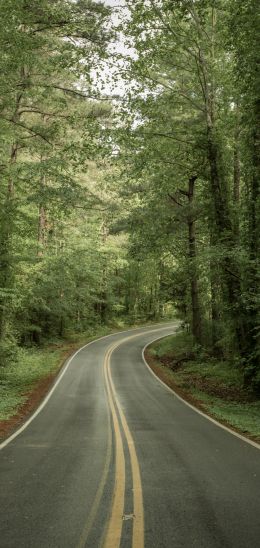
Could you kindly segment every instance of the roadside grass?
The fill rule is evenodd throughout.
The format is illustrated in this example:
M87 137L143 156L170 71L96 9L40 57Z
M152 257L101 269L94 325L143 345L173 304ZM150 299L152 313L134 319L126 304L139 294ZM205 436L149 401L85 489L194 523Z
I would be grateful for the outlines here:
M6 420L16 413L17 409L25 402L28 396L27 394L36 384L39 380L50 375L56 371L60 365L61 357L64 352L64 347L56 348L49 348L39 349L32 348L19 350L18 361L10 366L0 369L0 420Z
M150 352L160 358L167 355L177 359L184 356L188 356L193 350L192 340L189 334L185 332L177 332L176 334L168 336L157 341L151 344L149 347Z
M206 356L194 355L191 338L188 333L181 332L160 340L151 344L147 352L148 362L150 357L152 365L156 364L156 373L168 384L174 389L179 390L182 396L201 408L219 421L229 425L241 433L250 437L260 442L260 400L255 398L253 394L243 388L243 378L241 369L235 364L222 361L218 361Z

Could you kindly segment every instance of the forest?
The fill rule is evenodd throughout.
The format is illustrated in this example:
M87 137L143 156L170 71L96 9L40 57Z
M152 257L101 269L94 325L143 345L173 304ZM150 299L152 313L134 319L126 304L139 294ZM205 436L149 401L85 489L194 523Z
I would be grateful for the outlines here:
M259 86L258 2L254 0L136 0L104 2L85 0L0 0L1 75L0 80L1 169L0 209L0 371L15 367L24 349L40 348L54 340L96 330L101 326L133 325L177 318L191 337L194 352L224 361L241 370L245 386L260 394L259 302L259 231L260 109Z

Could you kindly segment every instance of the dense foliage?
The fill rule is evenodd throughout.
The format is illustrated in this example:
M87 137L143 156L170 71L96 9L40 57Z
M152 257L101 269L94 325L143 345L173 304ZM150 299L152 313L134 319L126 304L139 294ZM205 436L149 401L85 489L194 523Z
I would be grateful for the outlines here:
M245 383L259 386L259 112L259 93L257 29L256 17L257 7L255 2L160 1L148 0L144 2L127 2L131 16L120 23L130 47L134 45L135 55L129 55L126 73L131 79L132 85L122 107L122 129L118 137L125 181L124 190L129 195L129 204L135 200L131 215L134 220L131 241L133 253L140 257L157 257L156 265L171 265L171 285L168 289L168 297L172 299L184 320L191 326L195 344L217 357L232 358L244 371Z
M260 114L256 0L200 0L130 0L124 5L110 9L105 2L58 0L0 0L1 77L0 82L1 167L0 212L0 359L3 366L13 362L20 345L40 344L51 338L121 318L130 322L159 319L175 312L191 330L195 347L217 357L231 360L243 369L245 382L259 391L260 381L259 358L259 121ZM112 99L112 91L101 92L110 65L115 83L124 81L125 95ZM124 48L111 48L117 34L124 43Z

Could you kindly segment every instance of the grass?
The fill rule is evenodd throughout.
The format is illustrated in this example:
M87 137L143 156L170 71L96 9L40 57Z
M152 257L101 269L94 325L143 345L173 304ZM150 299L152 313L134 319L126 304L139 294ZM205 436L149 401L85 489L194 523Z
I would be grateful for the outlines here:
M252 394L243 388L243 377L241 369L233 363L215 360L204 355L195 355L192 349L192 342L189 334L181 332L154 343L149 347L148 353L153 359L157 365L156 371L168 384L181 389L182 394L188 398L192 397L193 401L203 407L205 411L218 420L228 424L239 432L260 442L260 401L254 398Z
M1 380L0 387L0 420L4 420L8 419L14 415L19 407L25 402L28 397L27 393L34 387L39 380L57 371L61 363L61 359L65 349L63 345L58 348L46 348L38 350L34 348L28 349L20 349L17 363L5 368L1 368L0 376Z
M166 355L172 356L174 358L182 357L184 353L187 355L192 352L193 348L192 342L191 338L189 334L184 332L180 332L175 335L171 335L164 338L152 344L149 348L151 353L155 354L159 358Z

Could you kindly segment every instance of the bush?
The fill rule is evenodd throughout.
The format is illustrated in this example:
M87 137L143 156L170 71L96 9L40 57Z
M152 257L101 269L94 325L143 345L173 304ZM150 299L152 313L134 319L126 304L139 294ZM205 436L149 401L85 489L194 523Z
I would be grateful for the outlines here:
M0 366L2 367L6 367L18 361L19 349L16 342L14 338L9 336L4 339L0 342Z

